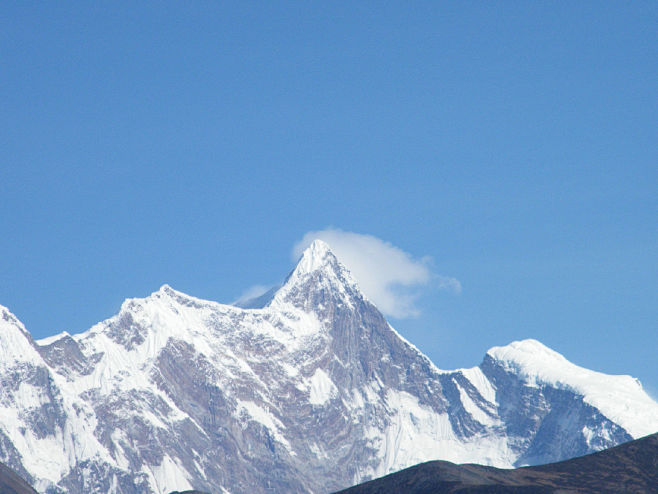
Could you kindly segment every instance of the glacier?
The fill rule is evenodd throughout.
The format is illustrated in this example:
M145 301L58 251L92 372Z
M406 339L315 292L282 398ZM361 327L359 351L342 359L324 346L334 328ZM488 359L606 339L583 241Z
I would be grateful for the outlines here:
M8 308L0 307L0 459L46 494L85 493L142 494L194 489L215 493L320 493L333 491L425 461L442 458L456 463L471 462L506 468L557 461L593 452L658 431L658 406L631 376L611 376L578 367L534 339L489 349L479 365L469 369L441 370L393 328L359 289L358 283L323 241L314 241L282 285L267 296L235 306L190 297L166 285L146 298L127 299L116 315L75 336L65 333L36 341Z

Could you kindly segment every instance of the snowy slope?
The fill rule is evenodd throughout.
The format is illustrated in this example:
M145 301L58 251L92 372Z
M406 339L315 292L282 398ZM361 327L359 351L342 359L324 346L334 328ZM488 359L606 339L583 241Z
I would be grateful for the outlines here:
M0 458L46 493L162 493L193 488L209 492L328 492L429 459L483 463L503 467L554 461L595 451L658 430L658 407L631 377L605 375L577 367L533 339L491 349L478 367L443 372L396 332L360 291L357 282L322 241L315 241L306 251L295 269L276 292L242 308L194 298L165 285L147 298L126 300L117 315L78 335L63 334L34 342L20 322L7 309L0 309Z
M656 404L643 390L640 382L635 378L625 375L612 376L582 368L568 361L561 355L535 340L530 339L514 342L504 347L494 347L486 353L529 384L544 385L570 390L578 395L582 395L585 401L597 409L608 418L619 425L635 438L643 437L658 431L658 414L656 410Z

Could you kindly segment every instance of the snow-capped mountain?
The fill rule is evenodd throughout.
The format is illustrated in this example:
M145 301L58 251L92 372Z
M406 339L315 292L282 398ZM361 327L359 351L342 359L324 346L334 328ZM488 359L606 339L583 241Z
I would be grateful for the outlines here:
M6 309L0 307L0 460L31 481L41 493L162 493L193 488L213 493L326 493L430 459L480 463L502 467L550 462L592 452L658 431L658 406L643 391L638 381L628 376L609 376L575 366L534 339L490 349L478 367L444 372L397 333L360 291L356 282L323 241L313 242L280 289L245 308L196 299L165 286L145 299L127 299L118 314L79 335L63 334L35 342L20 322Z

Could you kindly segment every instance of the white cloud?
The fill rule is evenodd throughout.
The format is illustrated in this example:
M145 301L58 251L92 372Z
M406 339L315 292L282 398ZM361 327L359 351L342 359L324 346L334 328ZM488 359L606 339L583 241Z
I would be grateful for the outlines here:
M454 278L442 276L434 276L429 268L429 258L416 259L408 253L390 243L371 235L361 234L334 229L308 232L293 248L292 256L296 261L313 240L320 239L327 243L340 261L351 271L365 295L385 314L398 318L404 318L418 315L419 311L415 304L419 288L435 278L439 280L439 288L446 289L457 293L461 292L461 284Z
M457 294L461 293L462 289L461 283L456 278L447 276L437 275L438 284L439 288L451 291Z
M263 295L273 287L269 286L257 284L250 287L243 292L232 304L237 304L248 301Z

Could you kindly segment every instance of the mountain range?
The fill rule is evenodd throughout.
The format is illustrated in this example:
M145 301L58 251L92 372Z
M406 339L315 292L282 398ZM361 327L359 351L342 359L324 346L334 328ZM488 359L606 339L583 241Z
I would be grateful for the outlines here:
M0 460L45 494L75 493L156 494L193 489L213 493L320 493L334 491L429 460L477 463L505 468L554 462L602 450L658 431L658 406L631 376L611 376L578 367L536 340L524 340L488 350L478 367L442 371L391 327L326 243L314 241L282 285L261 298L236 306L203 300L181 293L166 285L146 298L126 300L116 315L75 336L66 333L35 341L20 321L7 309L0 306Z

